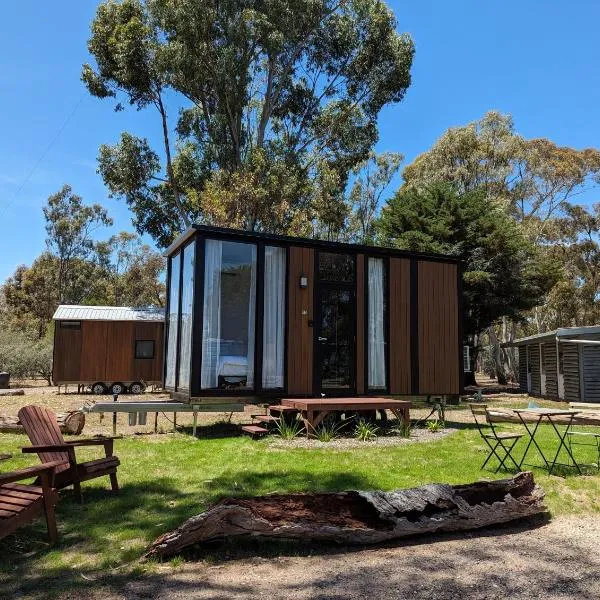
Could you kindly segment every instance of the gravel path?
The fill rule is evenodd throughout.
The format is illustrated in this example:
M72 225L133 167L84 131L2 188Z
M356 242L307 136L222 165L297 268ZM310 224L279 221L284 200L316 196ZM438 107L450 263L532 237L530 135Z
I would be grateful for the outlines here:
M600 519L587 517L562 517L536 528L521 525L452 536L435 536L394 547L362 549L353 551L272 558L239 559L213 565L201 562L187 563L180 567L161 566L158 573L131 581L117 591L105 589L81 597L105 600L153 598L185 599L234 599L264 597L271 599L336 599L389 598L425 600L561 599L591 600L600 598L599 568ZM68 595L63 598L74 598L80 596Z

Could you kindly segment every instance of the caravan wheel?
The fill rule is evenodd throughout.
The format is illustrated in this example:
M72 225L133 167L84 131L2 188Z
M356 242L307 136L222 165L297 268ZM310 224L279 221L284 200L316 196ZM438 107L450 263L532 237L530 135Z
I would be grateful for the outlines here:
M110 389L110 393L113 395L119 395L125 393L126 388L125 388L124 384L120 383L121 382L116 382L111 385Z
M129 393L134 394L136 395L141 394L145 391L145 386L140 382L133 382L129 387Z
M106 387L104 383L100 382L95 382L91 387L91 393L95 395L102 395L106 393Z

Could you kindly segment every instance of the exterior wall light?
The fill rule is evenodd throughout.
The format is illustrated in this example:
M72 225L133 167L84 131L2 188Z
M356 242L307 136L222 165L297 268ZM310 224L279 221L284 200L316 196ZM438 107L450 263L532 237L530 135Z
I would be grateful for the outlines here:
M301 275L299 279L299 286L301 289L305 289L308 288L308 277L304 275Z

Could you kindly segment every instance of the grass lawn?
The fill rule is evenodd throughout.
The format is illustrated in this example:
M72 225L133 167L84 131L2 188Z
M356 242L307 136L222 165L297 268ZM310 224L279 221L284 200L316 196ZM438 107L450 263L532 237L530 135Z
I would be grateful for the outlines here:
M73 587L90 585L102 574L129 576L143 569L154 569L153 565L139 566L136 561L151 541L224 496L297 491L336 491L348 489L395 489L433 482L466 483L485 477L503 477L507 474L479 470L485 456L485 447L476 429L465 421L463 408L447 412L448 425L453 426L453 416L462 416L459 431L434 441L395 446L374 447L367 442L359 449L274 449L270 440L253 441L245 437L205 438L195 439L182 433L144 436L130 436L115 442L115 452L120 457L119 480L122 490L117 494L111 494L107 477L84 484L85 505L79 506L70 491L63 492L57 511L60 535L59 545L50 550L45 542L45 528L42 520L0 542L0 597L15 589L40 597ZM546 490L548 505L552 514L600 512L600 479L595 470L584 476L548 476L542 469L534 469L537 480ZM26 436L2 434L0 450L14 453L14 459L2 465L3 471L36 463L37 457L20 455L20 447L29 444ZM552 447L555 439L548 426L543 426L540 436L543 447ZM594 462L596 452L578 447L577 456L583 462ZM85 449L79 456L97 456L98 450ZM522 439L516 455L522 454L525 445ZM507 425L504 429L522 430L517 426ZM532 453L529 458L540 460Z

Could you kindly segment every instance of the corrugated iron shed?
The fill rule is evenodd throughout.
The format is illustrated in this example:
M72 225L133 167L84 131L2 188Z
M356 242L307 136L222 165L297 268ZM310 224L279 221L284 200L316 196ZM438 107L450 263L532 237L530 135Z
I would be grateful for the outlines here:
M98 306L64 305L60 305L57 309L53 317L54 320L95 321L143 321L160 322L164 321L164 309L155 307L142 308L126 307Z

